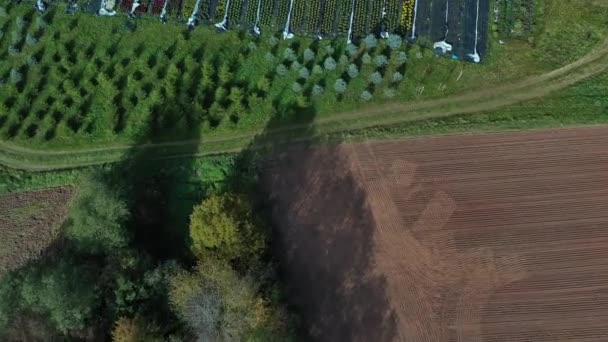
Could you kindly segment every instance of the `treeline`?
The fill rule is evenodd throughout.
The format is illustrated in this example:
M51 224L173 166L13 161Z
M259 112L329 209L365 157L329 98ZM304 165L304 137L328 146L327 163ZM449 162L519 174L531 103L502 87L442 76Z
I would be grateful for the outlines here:
M255 215L250 199L246 195L227 192L209 195L194 209L190 217L188 245L192 251L174 251L169 237L164 246L171 257L161 257L147 246L141 231L141 214L141 203L133 201L124 182L110 181L111 171L97 171L83 180L73 201L68 219L63 228L63 236L37 261L3 276L0 280L0 340L12 340L26 338L44 340L54 337L72 340L152 341L286 341L292 339L291 319L281 307L276 275L268 251L269 232L263 220Z

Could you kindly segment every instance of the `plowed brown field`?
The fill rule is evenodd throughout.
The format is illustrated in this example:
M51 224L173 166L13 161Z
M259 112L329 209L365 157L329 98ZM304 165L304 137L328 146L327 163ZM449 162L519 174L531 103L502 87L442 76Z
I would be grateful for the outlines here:
M0 277L6 272L20 267L42 254L54 242L58 235L60 226L67 215L68 205L73 193L72 188L56 188L44 190L4 195L0 196Z
M325 147L293 146L271 156L261 174L272 201L278 238L277 249L282 253L284 274L293 303L302 312L304 325L312 340L323 341L501 342L534 341L608 341L608 128L581 128L536 132L451 136Z

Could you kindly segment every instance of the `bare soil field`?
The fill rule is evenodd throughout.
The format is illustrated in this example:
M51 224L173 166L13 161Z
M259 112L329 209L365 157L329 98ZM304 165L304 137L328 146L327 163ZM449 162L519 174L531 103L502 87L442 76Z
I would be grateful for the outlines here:
M61 224L66 216L69 203L73 193L72 188L55 188L45 190L12 194L0 196L0 276L5 272L18 268L43 253L56 238Z
M311 340L322 341L502 342L533 341L608 341L608 153L608 127L567 129L517 133L447 136L362 144L318 147L294 146L272 154L261 171L261 178L270 196L277 235L276 247L284 261L282 268L292 303L303 314L303 324Z

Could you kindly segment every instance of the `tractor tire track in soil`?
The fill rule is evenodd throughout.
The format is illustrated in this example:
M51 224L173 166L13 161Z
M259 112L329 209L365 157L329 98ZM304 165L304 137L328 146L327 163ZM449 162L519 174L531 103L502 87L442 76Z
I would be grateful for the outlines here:
M296 298L313 341L504 342L533 341L606 341L608 334L608 219L608 169L608 127L549 130L534 132L448 136L318 147L296 145L280 148L262 165L260 180L273 199L273 215L284 259L290 298Z
M434 99L408 103L390 103L360 110L338 114L315 120L314 123L322 133L333 133L346 130L354 130L377 126L382 126L411 121L494 110L517 103L543 97L608 70L608 38L598 48L574 62L565 66L547 73L490 89L484 89L438 99ZM70 162L70 157L96 153L125 151L134 147L142 149L159 149L201 144L200 140L185 140L181 141L142 144L137 146L124 145L68 150L37 150L12 144L8 142L0 141L0 150L5 156L0 155L0 163L10 167L27 169L33 171L85 166L116 161L118 157L113 156L86 163ZM260 132L248 132L229 136L218 136L205 138L204 143L225 143L254 137ZM65 157L66 162L56 166L48 165L43 162L22 162L18 158L30 156L42 158ZM269 130L266 134L280 134L303 129L302 125L292 125ZM175 157L200 156L216 153L231 152L239 149L218 149L185 155L175 154ZM340 127L323 130L323 126L340 123ZM373 118L372 122L360 121Z

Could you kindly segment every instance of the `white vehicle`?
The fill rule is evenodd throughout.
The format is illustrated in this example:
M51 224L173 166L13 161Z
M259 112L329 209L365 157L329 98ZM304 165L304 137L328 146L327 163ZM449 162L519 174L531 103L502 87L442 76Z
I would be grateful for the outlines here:
M258 36L261 34L261 31L259 27L260 18L261 10L261 0L258 0L258 2L256 14L256 20L254 25L252 29L253 33Z
M467 55L473 62L478 63L479 63L481 59L479 55L477 50L478 38L478 33L479 9L479 4L480 6L479 0L477 0L477 7L476 22L475 35L475 39L474 52L472 53L467 54Z
M98 15L103 16L112 16L116 15L116 11L114 9L115 4L115 0L102 0L101 4L100 9L98 12Z
M162 11L161 10L160 19L161 23L165 23L167 22L167 18L166 16L167 12L166 10L169 0L165 0Z
M435 42L433 45L433 49L436 51L440 50L442 54L446 54L447 52L451 52L453 48L451 44L447 43L447 37L449 30L449 20L448 22L449 14L449 0L446 0L445 21L445 29L444 36L442 41Z
M293 10L294 0L291 0L287 19L286 22L283 33L283 39L285 40L292 39L294 36L294 34L290 32L290 28L291 16Z
M197 0L195 4L195 7L192 13L187 22L187 27L190 29L194 29L194 28L197 24L198 10L199 12L200 2L202 0Z
M45 12L46 10L46 4L41 0L37 0L36 5L36 10L38 10L40 12Z
M140 5L141 5L140 0L135 0L132 5L130 13L129 12L129 17L131 18L135 18L135 12Z
M228 20L228 15L231 1L229 0L228 0L226 4L224 16L222 21L213 25L217 28L222 31L226 31L227 30Z

